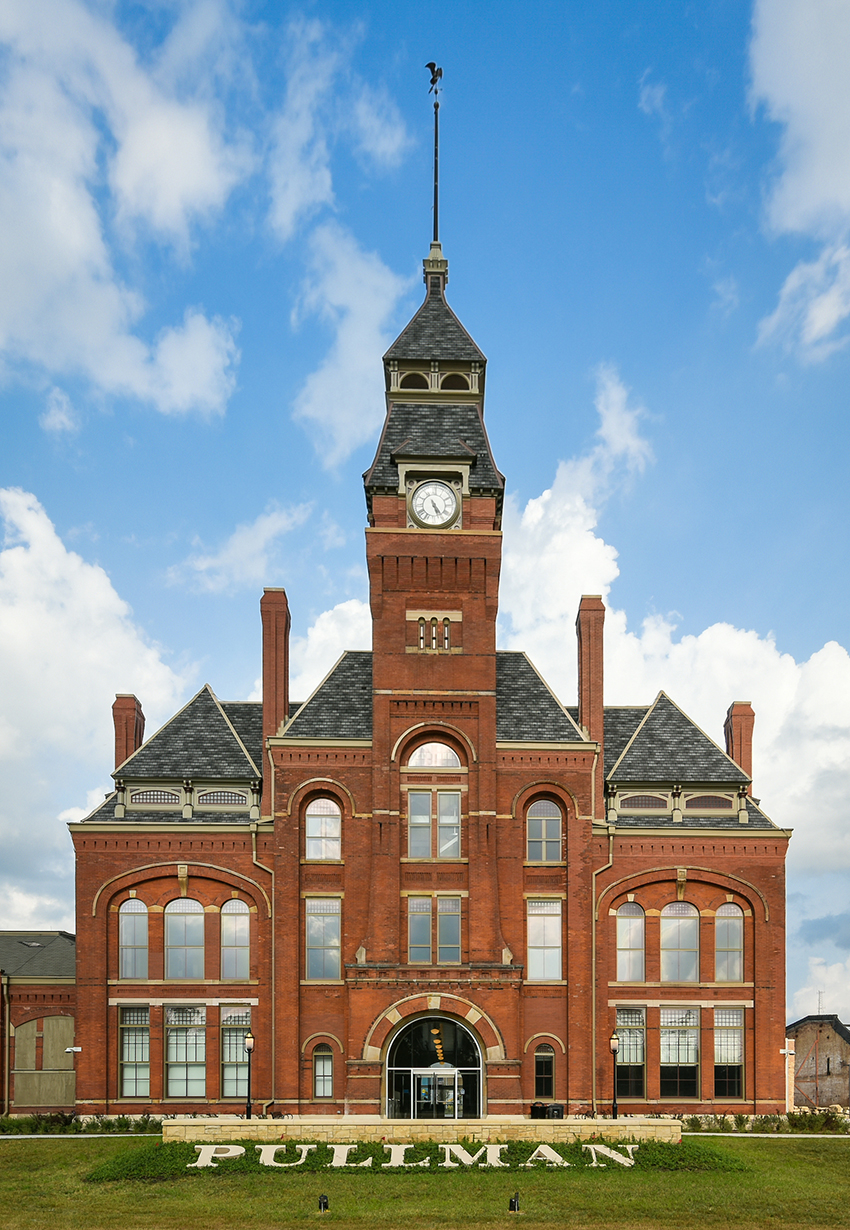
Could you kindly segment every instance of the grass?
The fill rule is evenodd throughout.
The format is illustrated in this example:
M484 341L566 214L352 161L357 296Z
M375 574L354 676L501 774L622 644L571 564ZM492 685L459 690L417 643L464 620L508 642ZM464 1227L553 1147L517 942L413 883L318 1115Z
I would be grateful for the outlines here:
M525 1230L556 1226L617 1230L636 1228L771 1230L793 1226L817 1230L848 1225L847 1194L850 1189L850 1142L831 1140L748 1139L732 1136L710 1142L713 1149L745 1163L745 1171L669 1172L635 1169L500 1172L474 1171L371 1176L330 1172L196 1173L190 1179L88 1183L85 1176L125 1151L152 1148L145 1140L75 1138L33 1141L8 1138L0 1142L0 1224L4 1230L265 1230L320 1222L324 1230L334 1226L370 1230L427 1230L522 1225ZM508 1198L519 1190L521 1217L508 1214ZM329 1196L330 1211L322 1217L317 1211L319 1193Z

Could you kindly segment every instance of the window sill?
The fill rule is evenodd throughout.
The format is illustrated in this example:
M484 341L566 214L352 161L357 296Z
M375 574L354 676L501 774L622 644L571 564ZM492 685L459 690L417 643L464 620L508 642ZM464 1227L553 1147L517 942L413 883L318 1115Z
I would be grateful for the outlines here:
M345 980L341 979L328 980L310 979L300 979L300 985L305 986L341 986L345 985Z
M566 861L560 860L544 861L546 860L536 861L526 860L522 865L527 868L539 868L543 869L552 868L566 868L567 864Z
M568 981L563 979L557 980L551 979L541 980L525 978L524 985L533 987L540 986L564 986L568 985Z
M316 859L300 858L300 865L327 865L340 866L344 865L345 860L339 859Z
M674 982L670 981L660 982L625 982L609 981L608 986L612 988L638 987L645 988L679 988L716 989L729 990L739 988L754 988L754 982L717 983L713 982Z
M461 864L468 864L469 860L467 857L461 858L437 858L433 857L427 858L416 858L404 856L399 859L402 864L414 863L417 864L438 864L442 865Z

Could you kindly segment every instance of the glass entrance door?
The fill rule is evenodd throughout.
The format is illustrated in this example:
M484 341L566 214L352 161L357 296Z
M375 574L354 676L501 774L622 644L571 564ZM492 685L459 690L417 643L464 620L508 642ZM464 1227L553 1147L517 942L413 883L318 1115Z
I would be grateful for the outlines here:
M438 1073L431 1072L414 1072L415 1098L414 1117L418 1119L430 1118L451 1119L456 1118L458 1073L454 1071L442 1071Z
M386 1071L387 1117L394 1119L473 1119L481 1116L482 1066L479 1048L469 1031L459 1023L443 1017L418 1018L400 1032L390 1047Z

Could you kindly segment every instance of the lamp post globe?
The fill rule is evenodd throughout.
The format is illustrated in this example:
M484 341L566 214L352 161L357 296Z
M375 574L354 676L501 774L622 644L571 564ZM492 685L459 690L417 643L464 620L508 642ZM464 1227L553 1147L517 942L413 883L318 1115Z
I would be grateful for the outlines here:
M246 1106L246 1119L251 1119L252 1115L251 1083L252 1069L252 1057L255 1045L255 1039L249 1028L249 1030L244 1039L243 1045L247 1056L247 1075Z
M612 1079L613 1083L612 1088L612 1117L615 1121L618 1117L617 1088L617 1055L619 1050L620 1042L616 1029L612 1034L609 1040L609 1046L612 1056L613 1066Z

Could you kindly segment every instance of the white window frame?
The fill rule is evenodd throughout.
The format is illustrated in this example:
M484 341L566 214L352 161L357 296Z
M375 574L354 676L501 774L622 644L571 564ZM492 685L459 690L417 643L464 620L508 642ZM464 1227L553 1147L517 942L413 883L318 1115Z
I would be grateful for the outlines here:
M307 897L305 901L305 980L311 982L339 981L341 977L341 925L342 899L337 897ZM324 919L321 924L311 925L310 919ZM321 953L321 958L312 955ZM319 961L322 967L319 973ZM322 941L317 943L312 940Z
M527 898L526 909L527 933L527 964L525 981L530 982L558 982L563 980L563 942L562 927L563 907L561 898Z

